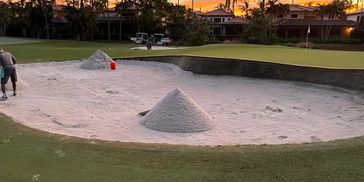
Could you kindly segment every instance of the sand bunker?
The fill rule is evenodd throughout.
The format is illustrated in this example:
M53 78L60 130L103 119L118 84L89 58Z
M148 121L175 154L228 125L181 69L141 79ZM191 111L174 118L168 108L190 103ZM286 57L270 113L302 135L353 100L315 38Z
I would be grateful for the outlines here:
M8 101L0 102L0 110L22 124L50 132L79 137L128 142L160 143L202 145L270 144L297 143L324 141L360 136L364 135L364 97L363 93L346 90L335 87L295 82L227 76L220 76L198 75L183 70L172 64L149 62L127 61L119 61L120 68L114 71L110 71L106 69L90 70L80 69L82 62L59 62L18 65L17 69L19 77L29 84L29 88L19 91L18 97L10 97ZM144 118L137 113L153 108L163 97L176 88L181 88L197 103L204 109L214 122L214 128L204 132L184 133L163 132L149 129L138 122Z
M92 54L90 58L81 65L81 67L82 69L93 70L97 69L108 68L110 64L113 60L106 54L102 51L101 50L97 50L96 52Z
M164 98L151 110L148 113L140 122L142 124L148 128L165 132L185 133L206 131L213 128L212 121L208 114L180 89L176 89L171 92Z
M189 47L177 47L161 46L152 46L152 49L150 50L170 50L181 49L185 49ZM140 46L138 47L134 47L130 49L132 50L148 50L146 46Z
M22 80L18 78L16 85L17 86L16 90L19 91L24 89L28 87L28 84L26 83ZM11 80L9 79L8 83L6 85L6 90L11 91L13 90Z

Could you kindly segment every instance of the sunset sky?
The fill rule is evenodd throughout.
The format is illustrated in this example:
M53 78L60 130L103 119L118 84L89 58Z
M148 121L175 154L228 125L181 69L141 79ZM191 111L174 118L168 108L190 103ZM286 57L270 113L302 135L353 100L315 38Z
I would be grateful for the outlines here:
M215 8L219 3L225 3L225 0L195 0L194 7L195 10L200 10L200 7L203 12L205 12ZM297 4L302 4L310 2L312 2L327 3L333 1L331 0L322 0L318 1L312 0L294 0L294 3ZM191 7L191 0L179 0L180 4L183 4L187 6L187 7ZM290 3L293 1L291 0L282 0L279 2L284 3ZM251 5L252 7L254 3L255 5L256 3L256 1L252 0ZM171 2L176 3L177 3L178 0L170 0ZM356 3L356 0L354 0L354 3Z

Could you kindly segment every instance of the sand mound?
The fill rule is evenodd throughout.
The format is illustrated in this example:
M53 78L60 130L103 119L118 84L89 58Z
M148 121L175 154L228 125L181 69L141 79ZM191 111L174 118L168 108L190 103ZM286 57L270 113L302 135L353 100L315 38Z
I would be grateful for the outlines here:
M97 50L88 60L81 65L81 68L84 69L93 70L97 69L108 68L110 63L113 61L107 54L100 50Z
M22 80L18 78L17 83L16 81L17 88L15 89L19 90L22 90L30 86ZM6 85L6 89L7 91L11 91L13 90L12 88L12 84L10 78L8 82Z
M185 133L192 132L198 132L210 130L213 126L211 119L205 111L200 107L189 97L180 89L176 89L171 92L164 98L160 102L156 104L154 108L148 112L144 118L139 122L148 128L165 132Z

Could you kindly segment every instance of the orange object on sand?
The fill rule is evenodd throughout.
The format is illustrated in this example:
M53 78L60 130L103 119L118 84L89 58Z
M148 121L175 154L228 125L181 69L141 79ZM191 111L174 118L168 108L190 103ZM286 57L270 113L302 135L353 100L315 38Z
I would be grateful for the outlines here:
M110 69L112 70L116 70L117 66L117 63L114 61L113 60L110 64Z

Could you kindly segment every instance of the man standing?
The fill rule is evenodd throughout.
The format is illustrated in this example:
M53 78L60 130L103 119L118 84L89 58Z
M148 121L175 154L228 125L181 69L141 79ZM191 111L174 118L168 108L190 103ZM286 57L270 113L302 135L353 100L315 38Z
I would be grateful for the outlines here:
M14 66L16 64L16 60L14 56L10 53L9 52L5 52L1 47L0 50L0 63L2 67L3 70L4 68L4 75L2 79L1 77L1 90L3 94L3 97L0 98L1 101L4 101L8 99L6 92L6 87L5 87L10 77L11 79L13 90L13 95L16 96L16 87L17 77L16 70Z

